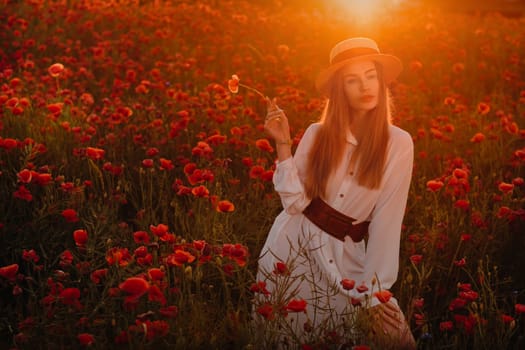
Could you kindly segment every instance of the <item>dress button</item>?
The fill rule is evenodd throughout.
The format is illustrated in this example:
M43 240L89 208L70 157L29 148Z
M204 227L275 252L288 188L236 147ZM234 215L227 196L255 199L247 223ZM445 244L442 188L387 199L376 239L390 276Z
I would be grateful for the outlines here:
M349 173L352 177L354 174L354 172L352 171Z
M333 260L331 259L329 259L329 263L333 263Z
M340 195L339 193L339 197L343 198L344 196L345 195L341 193Z

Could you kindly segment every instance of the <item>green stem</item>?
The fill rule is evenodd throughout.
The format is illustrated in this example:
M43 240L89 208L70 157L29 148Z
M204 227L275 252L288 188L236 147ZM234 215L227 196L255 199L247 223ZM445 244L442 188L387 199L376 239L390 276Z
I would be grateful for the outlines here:
M254 92L259 95L264 99L267 99L267 95L266 97L263 93L256 89L241 83L239 83L239 86L241 86L245 88Z

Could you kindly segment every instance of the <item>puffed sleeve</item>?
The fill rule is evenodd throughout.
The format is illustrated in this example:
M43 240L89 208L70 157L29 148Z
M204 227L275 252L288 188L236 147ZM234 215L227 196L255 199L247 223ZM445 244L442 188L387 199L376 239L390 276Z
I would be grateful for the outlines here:
M304 186L304 182L306 175L306 169L309 149L314 140L319 124L315 123L307 128L299 143L294 156L280 162L276 162L276 169L273 178L274 188L279 195L284 209L289 214L294 214L301 213L310 201L306 196Z
M397 279L399 264L400 236L402 223L405 212L406 205L411 179L413 163L413 142L410 134L400 129L396 128L390 156L391 161L387 163L383 181L383 187L371 216L371 220L369 228L369 236L366 248L363 279L372 292L371 280L376 277L378 281L373 287L373 292L378 291L380 285L382 290L389 290ZM373 296L370 307L376 305L380 302Z

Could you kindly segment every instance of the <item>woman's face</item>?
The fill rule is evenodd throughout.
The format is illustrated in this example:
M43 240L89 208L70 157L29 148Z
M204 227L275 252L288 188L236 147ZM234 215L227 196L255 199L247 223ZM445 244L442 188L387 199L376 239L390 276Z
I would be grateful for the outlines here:
M342 73L344 92L351 108L357 113L365 113L376 107L378 102L379 88L379 84L378 73L375 64L371 61L357 61L347 65L342 69Z

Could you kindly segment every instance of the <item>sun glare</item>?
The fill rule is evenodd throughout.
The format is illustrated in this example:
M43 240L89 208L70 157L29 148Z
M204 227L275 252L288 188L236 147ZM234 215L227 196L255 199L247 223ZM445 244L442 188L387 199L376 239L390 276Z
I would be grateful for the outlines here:
M404 1L402 0L333 0L335 6L338 11L341 11L340 14L348 17L358 22L363 23L373 22L374 18L388 10L398 6Z

